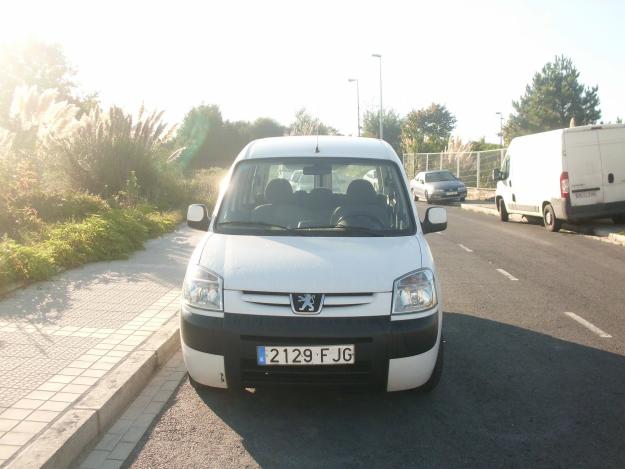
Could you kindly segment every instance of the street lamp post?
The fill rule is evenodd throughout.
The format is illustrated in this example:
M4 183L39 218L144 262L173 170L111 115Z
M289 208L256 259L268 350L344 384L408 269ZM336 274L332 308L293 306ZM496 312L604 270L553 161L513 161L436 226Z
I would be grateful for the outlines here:
M379 59L379 74L380 96L380 104L379 125L379 138L383 140L383 112L382 89L382 58L381 54L372 54L372 57L375 57Z
M500 140L500 145L503 149L503 122L504 118L502 112L496 112L496 115L499 115L500 121L500 130L499 134Z
M351 82L355 82L356 84L357 98L357 110L358 118L357 116L358 130L358 137L362 136L361 135L360 114L360 109L359 104L360 106L359 93L359 83L358 79L353 78L349 78L348 81Z

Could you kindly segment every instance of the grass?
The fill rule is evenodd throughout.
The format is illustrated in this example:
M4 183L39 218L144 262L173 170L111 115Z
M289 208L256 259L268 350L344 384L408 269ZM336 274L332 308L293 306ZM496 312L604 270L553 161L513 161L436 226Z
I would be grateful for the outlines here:
M123 259L128 257L130 253L141 248L146 240L173 230L181 220L181 215L177 212L160 212L149 206L110 209L102 213L89 216L78 222L72 221L47 225L42 239L31 244L22 244L5 237L0 243L0 287L17 282L27 282L47 279L63 270L93 261Z

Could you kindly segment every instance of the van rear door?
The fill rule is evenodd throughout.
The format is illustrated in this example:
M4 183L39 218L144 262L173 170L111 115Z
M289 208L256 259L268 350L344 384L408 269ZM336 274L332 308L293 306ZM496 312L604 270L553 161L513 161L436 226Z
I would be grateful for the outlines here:
M625 127L620 126L618 127L609 127L596 130L598 138L603 170L602 179L603 177L604 201L606 203L625 201Z
M566 168L569 177L570 199L572 206L583 206L604 203L604 198L601 155L599 149L599 142L596 130L573 130L564 132L564 137Z

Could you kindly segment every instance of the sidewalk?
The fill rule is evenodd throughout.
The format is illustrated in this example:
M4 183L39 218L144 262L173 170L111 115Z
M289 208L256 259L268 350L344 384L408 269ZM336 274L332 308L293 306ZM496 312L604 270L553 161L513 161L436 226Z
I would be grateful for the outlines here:
M128 260L90 264L61 274L50 281L38 283L17 291L0 301L0 466L4 465L53 423L72 404L97 385L99 380L113 369L141 344L175 316L178 310L178 295L188 258L202 234L182 227L175 232L147 243L145 250L137 252Z

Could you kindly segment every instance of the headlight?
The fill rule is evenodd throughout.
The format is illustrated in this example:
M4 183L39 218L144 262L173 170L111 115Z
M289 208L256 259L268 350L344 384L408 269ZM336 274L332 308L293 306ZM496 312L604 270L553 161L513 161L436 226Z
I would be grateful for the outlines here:
M221 277L197 265L188 268L183 285L183 297L186 303L190 306L207 310L219 311L223 311L223 281Z
M433 308L437 305L437 299L433 272L426 268L405 275L394 281L393 302L393 314L411 313L423 311Z

